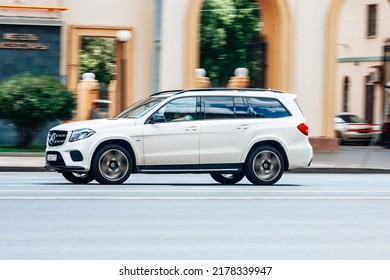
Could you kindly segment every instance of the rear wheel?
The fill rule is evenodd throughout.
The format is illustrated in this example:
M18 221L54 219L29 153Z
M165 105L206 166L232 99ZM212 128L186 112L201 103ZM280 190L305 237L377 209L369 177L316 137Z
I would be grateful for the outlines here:
M222 184L233 184L237 183L242 180L242 178L246 175L242 172L226 173L212 172L214 173L210 173L211 177L216 181Z
M276 149L270 146L261 146L254 149L249 155L247 159L245 168L247 177L249 181L256 185L271 185L275 183L280 179L283 174L284 170L284 161L282 156L280 152Z
M93 158L92 163L93 174L96 180L97 181L102 184L121 184L127 180L131 173L133 163L130 155L128 151L123 147L119 145L113 144L101 147L96 153Z
M66 172L62 172L63 177L70 182L77 184L87 184L93 180L94 180L94 178L91 172L85 173L80 173Z

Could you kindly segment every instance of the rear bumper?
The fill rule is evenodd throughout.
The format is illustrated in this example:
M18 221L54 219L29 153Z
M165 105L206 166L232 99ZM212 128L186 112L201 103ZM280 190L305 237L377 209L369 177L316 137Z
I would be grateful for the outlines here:
M370 140L377 135L381 133L378 132L370 133L349 132L347 133L345 132L341 134L341 136L342 140L347 141L368 141Z
M295 147L290 149L289 152L288 156L289 160L289 165L288 170L291 170L310 166L313 160L313 149L309 142L307 141L306 145L295 146Z

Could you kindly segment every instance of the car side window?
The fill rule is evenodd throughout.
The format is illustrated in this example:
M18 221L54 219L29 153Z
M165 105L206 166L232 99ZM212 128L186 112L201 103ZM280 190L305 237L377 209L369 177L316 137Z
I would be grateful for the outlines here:
M255 118L281 118L291 116L290 112L277 100L273 98L250 97L248 99L252 109L255 116Z
M238 118L250 118L252 117L248 104L246 103L244 98L240 97L238 97L234 98L235 117Z
M202 97L202 103L203 107L204 119L227 119L234 118L234 106L233 97L225 96L205 96L207 97Z
M195 97L187 97L183 98L174 99L158 110L156 114L165 117L165 122L182 121L186 121L195 120L196 116L197 98Z

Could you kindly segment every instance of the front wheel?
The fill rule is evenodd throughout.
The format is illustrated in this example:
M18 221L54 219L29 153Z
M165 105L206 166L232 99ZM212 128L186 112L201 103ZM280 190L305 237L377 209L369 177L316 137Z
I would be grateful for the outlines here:
M101 184L121 184L127 180L131 173L133 163L130 155L128 151L123 147L119 145L114 144L110 144L102 147L97 151L93 158L92 163L92 168L95 179L97 181Z
M242 172L226 173L212 172L214 173L210 173L211 177L216 181L222 184L233 184L237 183L242 180L242 178L246 175Z
M245 168L247 177L249 181L256 185L272 185L278 181L281 177L284 171L284 160L280 152L276 149L270 146L261 146L254 149L249 155L247 159Z
M71 182L75 184L87 184L93 180L94 180L94 178L91 172L85 173L80 173L66 172L62 172L63 177L70 182Z

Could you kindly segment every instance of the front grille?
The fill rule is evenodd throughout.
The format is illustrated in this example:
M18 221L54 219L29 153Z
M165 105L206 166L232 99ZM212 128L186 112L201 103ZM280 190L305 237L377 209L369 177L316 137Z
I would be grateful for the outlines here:
M59 131L55 130L49 132L47 143L50 146L58 146L62 145L65 141L67 136L68 131Z

